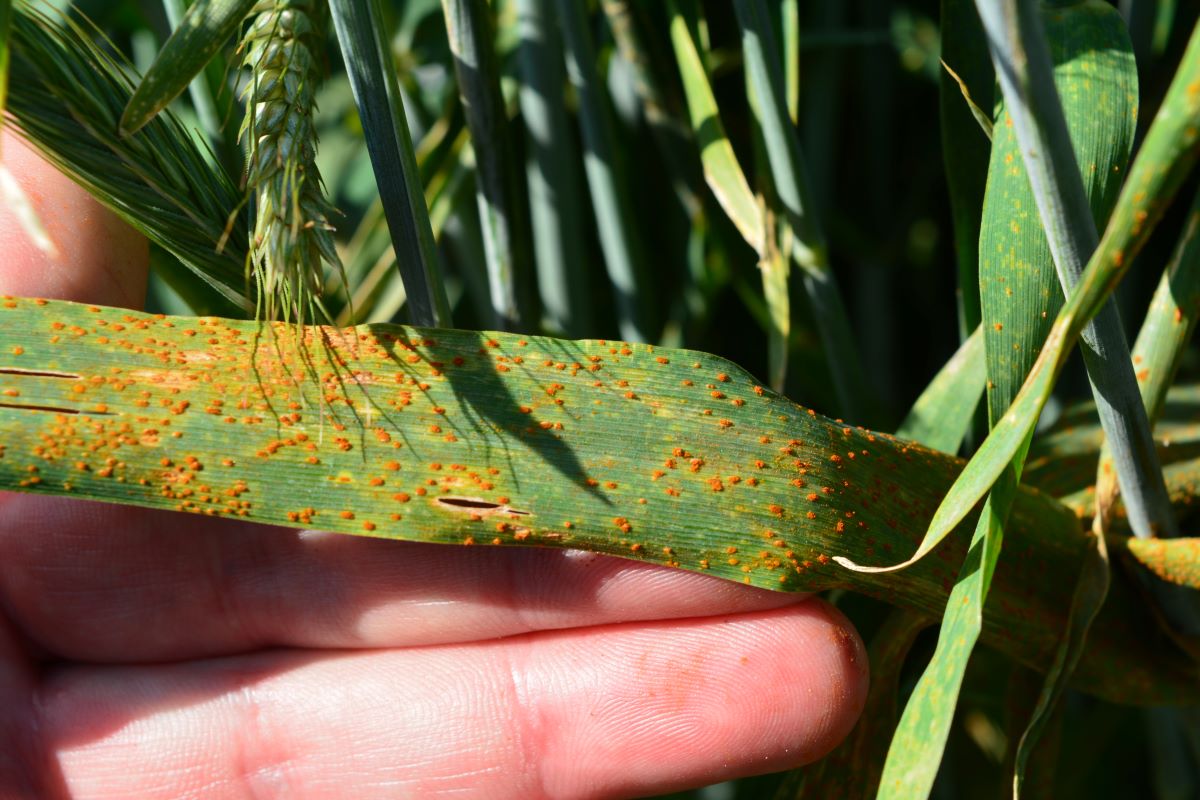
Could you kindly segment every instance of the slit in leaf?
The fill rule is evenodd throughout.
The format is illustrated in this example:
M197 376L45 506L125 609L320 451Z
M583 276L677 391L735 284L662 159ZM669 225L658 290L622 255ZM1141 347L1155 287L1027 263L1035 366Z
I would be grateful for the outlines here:
M115 416L115 412L103 411L82 411L78 409L52 406L28 404L18 404L14 403L0 402L0 408L7 408L19 410L38 411L73 415L84 414L91 416Z
M438 504L451 509L477 513L482 512L501 512L520 516L531 515L531 512L512 508L502 504L477 498L465 497L442 497L435 500Z
M45 370L34 370L10 367L0 367L0 374L17 375L31 377L64 378L62 379L80 380L82 376L78 374L64 372Z

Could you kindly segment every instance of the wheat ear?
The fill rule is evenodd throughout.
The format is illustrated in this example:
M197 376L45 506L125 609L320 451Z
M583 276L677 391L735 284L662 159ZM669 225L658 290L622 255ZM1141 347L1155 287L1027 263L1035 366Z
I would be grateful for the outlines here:
M334 245L329 218L334 209L324 196L321 179L315 162L316 136L313 120L316 93L321 71L318 58L324 6L319 0L265 0L255 5L249 15L251 22L242 41L243 64L251 76L243 94L247 109L241 132L248 146L247 189L254 202L254 226L251 235L249 265L256 282L259 319L279 319L300 324L328 317L321 302L325 263L341 272L342 266Z

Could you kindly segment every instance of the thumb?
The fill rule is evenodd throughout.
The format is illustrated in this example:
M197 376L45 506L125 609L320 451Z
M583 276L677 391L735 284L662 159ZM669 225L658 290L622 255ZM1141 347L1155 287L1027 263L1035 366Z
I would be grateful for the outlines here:
M17 135L6 130L0 133L0 161L12 173L53 245L54 254L47 254L30 240L15 214L5 203L0 206L0 294L63 299L141 309L144 301L148 273L149 249L147 240L43 159Z

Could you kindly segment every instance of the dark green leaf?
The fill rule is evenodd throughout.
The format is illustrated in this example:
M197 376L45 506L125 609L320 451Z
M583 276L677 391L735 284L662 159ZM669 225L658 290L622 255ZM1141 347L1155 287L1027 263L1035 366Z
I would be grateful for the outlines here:
M409 131L396 79L396 73L387 35L383 28L377 0L331 0L330 8L353 91L389 227L392 237L412 319L419 324L446 326L451 324L449 307L442 284L441 270Z
M178 27L167 41L126 105L119 124L121 135L128 136L139 130L180 94L235 32L258 0L197 0L189 9Z

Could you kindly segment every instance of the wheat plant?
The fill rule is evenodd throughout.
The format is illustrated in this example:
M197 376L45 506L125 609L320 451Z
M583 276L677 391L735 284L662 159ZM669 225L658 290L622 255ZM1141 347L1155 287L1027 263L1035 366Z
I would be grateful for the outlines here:
M149 313L8 297L0 311L0 353L20 353L20 368L1 369L0 446L0 487L369 536L470 546L575 548L700 572L776 591L825 592L869 635L873 682L864 717L845 744L811 768L720 787L737 797L1193 796L1200 791L1200 539L1195 539L1200 363L1187 345L1200 309L1200 202L1193 167L1200 152L1200 38L1196 10L1172 3L898 0L892 4L739 0L735 4L516 1L388 4L358 0L195 0L153 58L133 47L155 26L101 9L94 22L20 2L12 20L6 120L64 171L151 238L158 252ZM170 409L174 441L123 436L142 403ZM302 349L259 348L262 332L290 330ZM220 110L241 120L241 151L223 137ZM204 471L204 491L182 488L180 462ZM313 370L306 354L320 351L330 367ZM1101 754L1116 767L1091 774Z

